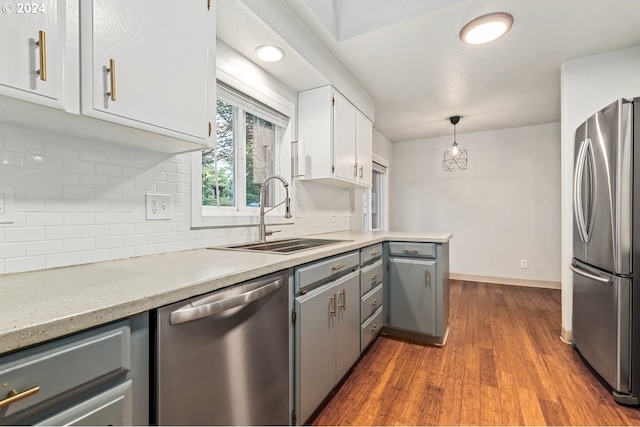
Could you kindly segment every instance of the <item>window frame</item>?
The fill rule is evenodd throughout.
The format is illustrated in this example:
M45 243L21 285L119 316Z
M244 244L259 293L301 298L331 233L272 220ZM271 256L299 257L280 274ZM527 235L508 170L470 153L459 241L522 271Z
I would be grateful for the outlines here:
M202 149L191 153L191 208L192 228L235 227L244 227L255 226L259 224L259 208L246 206L246 182L242 186L235 184L236 192L235 196L236 206L231 207L227 206L215 207L202 205ZM293 125L295 121L295 104L257 81L249 83L240 80L218 68L216 77L225 84L250 97L284 114L290 118L288 126L282 130L280 135L276 135L280 142L276 138L274 166L275 173L284 176L289 184L289 195L292 200L294 191L291 174L291 146L289 142L293 140ZM234 159L236 176L245 176L246 166L246 136L244 128L245 120L237 120L236 127L242 128L238 134L238 140L242 142L235 147ZM266 224L293 224L295 220L295 205L291 208L292 218L288 219L284 218L284 207L280 206L266 214L265 219ZM283 200L285 192L281 185L276 185L274 188L276 204ZM241 199L242 207L238 206Z
M380 228L372 228L372 217L373 199L372 188L365 189L363 197L365 206L363 210L363 230L368 231L387 231L389 228L389 161L386 159L374 153L373 156L373 163L376 163L386 168L386 172L382 172L380 178L379 198L380 204L378 211L380 222ZM374 176L372 172L372 180Z

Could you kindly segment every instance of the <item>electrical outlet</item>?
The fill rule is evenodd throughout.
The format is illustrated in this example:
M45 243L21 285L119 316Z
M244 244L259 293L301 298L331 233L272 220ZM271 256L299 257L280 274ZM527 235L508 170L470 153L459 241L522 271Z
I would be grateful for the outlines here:
M521 259L520 262L520 268L525 269L529 268L528 267L528 263L527 259Z
M12 186L0 186L0 223L14 223L14 214L15 210L14 205L14 194Z
M170 220L172 212L171 205L171 194L155 193L146 193L146 220Z

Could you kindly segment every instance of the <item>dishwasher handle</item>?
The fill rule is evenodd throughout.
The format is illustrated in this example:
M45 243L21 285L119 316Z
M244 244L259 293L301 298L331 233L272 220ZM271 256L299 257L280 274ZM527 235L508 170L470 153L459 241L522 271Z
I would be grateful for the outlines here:
M282 287L285 282L284 278L280 278L274 281L270 281L266 284L256 289L225 299L200 306L190 307L181 309L174 311L170 314L169 321L170 325L176 325L211 316L221 313L227 310L251 303L276 291Z

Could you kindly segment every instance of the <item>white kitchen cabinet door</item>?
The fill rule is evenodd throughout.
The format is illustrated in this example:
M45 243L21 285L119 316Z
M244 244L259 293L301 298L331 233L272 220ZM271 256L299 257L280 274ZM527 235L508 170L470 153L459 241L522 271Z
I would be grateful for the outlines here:
M40 0L36 2L5 2L0 21L0 89L0 95L3 95L60 109L65 109L63 67L65 51L65 21L66 13L64 0Z
M215 18L213 10L209 10L206 0L87 0L82 3L81 16L82 114L206 145L209 143L209 108L215 108L215 101L211 106L208 92L215 93L215 64L215 56L209 53L210 43L215 43Z
M357 111L356 120L356 149L358 170L357 183L364 187L372 187L372 172L373 150L373 124L366 116L359 111Z
M332 86L324 86L298 93L298 138L304 142L304 153L305 175L301 179L314 180L336 186L356 188L371 187L372 135L372 122Z
M357 171L356 156L356 108L345 98L334 90L333 98L334 102L333 109L333 147L335 171L334 173L335 177L349 181L355 181Z

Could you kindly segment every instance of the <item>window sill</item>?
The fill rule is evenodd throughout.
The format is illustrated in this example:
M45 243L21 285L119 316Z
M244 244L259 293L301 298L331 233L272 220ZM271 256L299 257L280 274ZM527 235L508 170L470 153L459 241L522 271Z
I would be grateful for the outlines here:
M203 212L200 218L200 224L192 224L192 228L204 228L227 227L243 227L258 226L260 222L259 214L248 213L233 213L225 212L217 213ZM274 215L267 214L265 217L265 223L268 225L281 225L294 224L294 218L288 219L277 213L272 214Z

